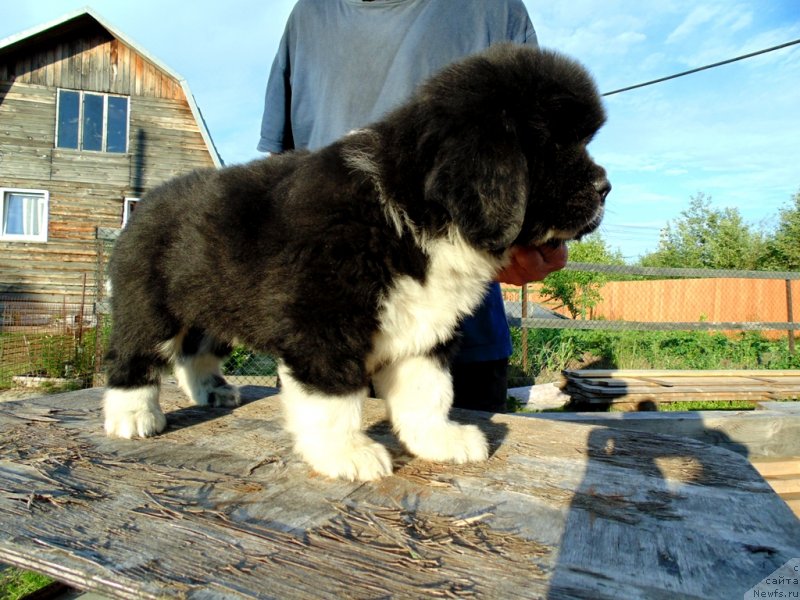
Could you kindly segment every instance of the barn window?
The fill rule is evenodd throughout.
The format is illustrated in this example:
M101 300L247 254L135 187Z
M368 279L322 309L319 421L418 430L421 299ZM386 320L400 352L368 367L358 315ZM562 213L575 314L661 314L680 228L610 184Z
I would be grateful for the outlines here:
M126 153L128 148L129 114L129 98L105 94L67 90L59 90L58 97L56 143L58 148L70 148L79 150L118 153Z
M125 227L134 211L138 202L139 202L139 198L124 198L123 212L122 227Z
M4 188L0 188L0 240L7 241L24 241L47 242L48 212L49 193L47 191Z
M58 115L57 142L57 147L74 148L78 148L79 133L80 95L78 92L69 92L62 90L59 92Z
M83 110L82 129L83 149L93 151L103 151L104 96L95 94L83 94Z

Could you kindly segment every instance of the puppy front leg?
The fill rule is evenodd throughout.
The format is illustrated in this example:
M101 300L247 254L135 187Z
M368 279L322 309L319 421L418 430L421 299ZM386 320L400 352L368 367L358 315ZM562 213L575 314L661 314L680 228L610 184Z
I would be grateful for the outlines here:
M293 435L295 449L314 470L329 477L365 481L377 479L392 472L391 458L386 448L373 441L361 430L363 402L367 395L367 389L360 390L348 395L329 395L318 392L309 386L304 386L292 377L290 370L283 365L278 368L282 386L281 395L287 430Z
M104 427L107 435L129 439L138 436L143 438L153 436L161 432L166 428L167 422L159 404L160 370L165 360L157 354L141 352L121 352L119 342L112 331L112 339L110 343L108 370L108 386L103 397Z
M416 356L400 360L381 369L372 379L379 395L386 399L395 431L400 439L412 453L427 460L460 463L484 460L488 458L488 445L484 436L476 426L458 424L450 420L448 415L453 399L452 381L448 367L432 357Z
M158 399L159 393L159 388L156 384L132 389L108 388L104 395L104 427L107 435L129 439L138 435L143 438L152 436L166 429L166 419L160 407Z

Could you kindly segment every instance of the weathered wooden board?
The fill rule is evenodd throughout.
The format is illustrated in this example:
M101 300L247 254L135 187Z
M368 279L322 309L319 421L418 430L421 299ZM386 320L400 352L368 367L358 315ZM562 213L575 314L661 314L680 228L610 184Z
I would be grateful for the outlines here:
M622 378L643 376L648 377L687 377L692 378L697 377L700 372L705 376L720 376L725 377L729 376L744 377L767 375L771 377L798 377L798 370L771 370L767 371L749 370L706 370L700 371L691 369L687 370L626 369L583 369L581 370L564 370L564 375L573 374L584 377Z
M737 453L749 458L782 457L800 456L800 402L769 402L758 405L764 410L739 411L643 412L587 412L583 413L563 412L522 413L524 417L635 431L643 435L650 433L693 439Z
M410 458L395 441L377 401L369 404L366 419L370 435L391 447L397 473L376 483L356 484L320 478L290 454L290 440L281 429L277 398L265 396L265 388L245 387L246 404L236 410L185 408L173 385L165 385L164 396L170 427L164 435L145 441L110 440L101 433L100 389L0 404L0 561L38 570L79 587L122 598L310 598L460 597L519 598L736 598L800 552L800 523L743 457L696 441L522 417L456 412L458 419L477 423L491 438L493 455L486 463L454 467Z
M686 371L606 370L565 370L563 390L571 399L572 404L578 406L608 405L623 406L636 410L639 403L685 402L694 400L723 401L744 400L754 402L772 400L790 400L800 398L800 370L784 370Z
M800 456L761 458L750 461L756 469L787 504L797 517L800 518Z

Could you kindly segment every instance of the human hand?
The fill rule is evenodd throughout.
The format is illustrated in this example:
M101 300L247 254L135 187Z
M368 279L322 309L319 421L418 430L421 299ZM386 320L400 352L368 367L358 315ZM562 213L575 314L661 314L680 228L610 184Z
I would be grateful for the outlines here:
M529 282L542 280L551 273L561 269L566 265L568 257L568 251L566 243L562 242L556 245L546 244L534 246L515 246L511 247L510 261L508 265L498 273L496 277L497 281L512 285L522 285Z

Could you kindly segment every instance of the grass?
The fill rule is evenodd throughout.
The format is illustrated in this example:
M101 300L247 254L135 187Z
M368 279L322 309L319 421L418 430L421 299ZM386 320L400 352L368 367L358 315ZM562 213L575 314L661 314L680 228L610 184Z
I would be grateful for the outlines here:
M521 340L522 329L511 329L514 352L511 358L510 384L525 385L522 381L541 383L560 382L564 369L678 369L687 370L730 369L800 369L800 353L790 354L786 340L771 340L756 332L728 335L718 332L565 330L551 329L528 329L528 372L522 370ZM725 402L689 402L658 405L658 411L735 410L751 410L754 406L747 401ZM509 411L521 410L518 402L509 402Z
M755 410L755 406L752 402L744 401L689 401L685 402L662 403L657 406L657 412L707 411L744 411ZM507 408L509 412L557 413L572 412L569 408L563 407L544 409L538 409L526 410L524 405L514 398L509 397ZM608 412L629 412L622 409L618 409L611 405Z
M0 572L0 600L18 600L50 584L53 580L43 575L38 574L21 570L14 567L8 567Z
M0 333L0 389L14 386L13 377L19 375L28 375L51 378L65 378L90 382L94 373L96 352L96 328L88 328L83 331L81 339L76 339L74 333ZM104 344L102 337L99 343ZM101 330L101 335L107 334Z
M800 369L800 354L790 354L785 340L771 340L756 332L746 332L734 335L727 335L718 332L620 331L536 329L528 331L528 377L535 379L536 383L546 383L560 380L562 370L586 368L617 369ZM519 370L522 363L521 348L521 330L517 328L512 330L514 349L511 361Z
M710 410L723 411L731 411L754 410L755 406L752 402L744 401L694 401L690 402L663 403L658 406L658 412L665 412L692 411L706 411Z
M244 376L273 376L277 375L277 362L274 358L264 354L254 352L244 347L236 347L228 358L223 368L223 372L227 375Z

